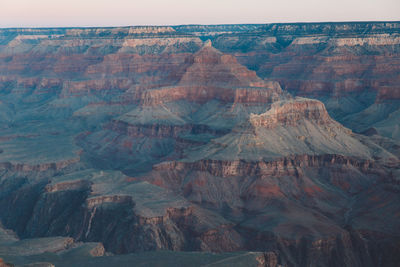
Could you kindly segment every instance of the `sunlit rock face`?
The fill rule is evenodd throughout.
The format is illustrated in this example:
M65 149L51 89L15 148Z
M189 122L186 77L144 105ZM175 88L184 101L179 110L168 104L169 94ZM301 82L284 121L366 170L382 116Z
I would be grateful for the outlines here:
M316 98L324 102L330 114L338 121L358 132L364 132L372 127L381 135L399 140L399 129L397 124L393 122L398 120L399 92L399 49L400 39L398 22L386 23L347 23L289 24L267 25L246 33L239 33L235 35L219 35L213 42L214 46L223 51L235 54L241 63L257 72L258 76L278 81L284 89L295 95Z
M137 27L71 29L1 29L0 34L0 256L5 263L80 266L110 266L116 263L154 265L179 261L185 266L207 264L270 266L397 266L400 259L400 208L399 204L400 108L400 23L336 23Z

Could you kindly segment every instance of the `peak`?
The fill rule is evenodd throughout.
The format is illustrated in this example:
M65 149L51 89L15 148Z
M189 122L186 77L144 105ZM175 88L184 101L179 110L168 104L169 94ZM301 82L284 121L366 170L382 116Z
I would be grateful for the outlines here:
M251 71L237 61L236 57L232 55L223 53L214 47L213 48L211 40L205 41L203 46L193 57L193 64L189 67L181 78L180 85L196 84L197 85L205 85L209 86L212 85L216 86L217 85L227 87L252 87L257 84L257 86L261 84L264 85L262 80L258 77L254 71Z
M201 48L195 55L197 56L201 56L211 54L215 56L215 57L219 57L223 55L223 53L219 51L219 50L212 46L212 41L208 39L208 40L204 42L202 47Z
M203 47L212 47L212 43L210 39L209 39L205 41Z

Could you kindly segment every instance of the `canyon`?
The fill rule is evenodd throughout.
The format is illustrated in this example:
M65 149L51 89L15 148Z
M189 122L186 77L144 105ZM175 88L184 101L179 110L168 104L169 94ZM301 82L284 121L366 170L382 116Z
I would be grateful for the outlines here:
M400 22L348 22L344 23L300 23L249 25L200 25L94 28L0 29L0 265L37 266L221 266L398 266L400 256Z

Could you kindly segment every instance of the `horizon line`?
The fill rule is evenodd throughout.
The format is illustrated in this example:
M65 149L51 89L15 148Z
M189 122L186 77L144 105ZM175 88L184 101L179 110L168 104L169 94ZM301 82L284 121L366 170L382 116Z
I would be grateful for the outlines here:
M15 26L8 27L4 27L0 26L0 29L80 29L87 28L85 29L94 28L118 28L141 27L168 27L191 26L221 26L244 25L262 25L285 24L330 24L353 23L400 23L400 20L351 20L347 21L311 21L277 22L255 23L223 23L201 24L197 23L179 24L149 24L127 25L104 26L98 25L100 26L29 26L13 27Z

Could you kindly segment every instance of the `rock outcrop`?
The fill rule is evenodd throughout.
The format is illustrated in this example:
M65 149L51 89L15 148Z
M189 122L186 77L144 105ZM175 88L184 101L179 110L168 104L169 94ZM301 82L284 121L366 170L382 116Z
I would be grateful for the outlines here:
M56 29L0 29L0 222L0 258L17 265L36 264L79 266L100 266L141 264L151 266L162 263L186 266L212 264L264 266L397 266L400 260L399 179L400 175L399 76L400 34L398 22L316 23L249 25L210 25Z
M250 122L256 127L262 127L272 129L279 125L290 126L298 126L302 121L307 120L311 121L319 125L326 124L333 124L334 122L329 116L324 106L321 102L314 100L308 99L298 98L294 100L284 101L280 101L276 102L271 105L271 109L265 113L258 115L254 115L250 117Z

